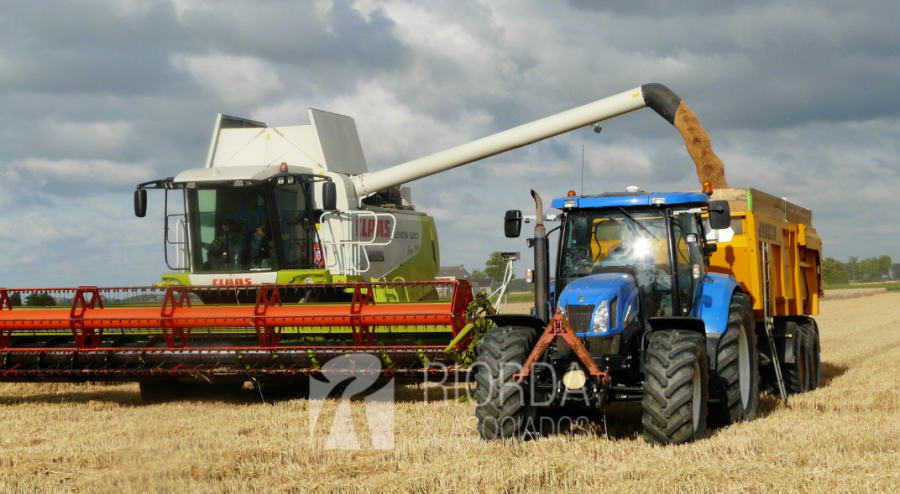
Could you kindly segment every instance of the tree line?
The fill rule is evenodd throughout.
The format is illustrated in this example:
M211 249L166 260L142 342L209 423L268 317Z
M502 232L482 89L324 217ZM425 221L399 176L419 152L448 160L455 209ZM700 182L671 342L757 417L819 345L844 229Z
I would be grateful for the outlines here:
M832 258L825 258L821 265L823 281L827 285L847 284L853 282L874 282L900 278L900 264L893 264L890 256L882 255L882 256L869 258L860 260L856 257L852 257L845 263Z
M55 306L57 301L48 293L33 293L24 298L24 303L20 292L15 292L10 297L10 302L12 306Z

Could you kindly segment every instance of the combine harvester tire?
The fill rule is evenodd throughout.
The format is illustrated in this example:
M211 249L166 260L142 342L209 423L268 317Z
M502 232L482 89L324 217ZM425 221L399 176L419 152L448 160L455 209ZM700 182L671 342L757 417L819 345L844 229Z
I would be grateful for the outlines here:
M744 420L754 420L757 416L759 392L759 362L755 329L755 323L749 300L744 293L735 293L732 298L727 329L718 344L717 357L717 373L712 389L708 420L711 426L720 427Z
M708 393L708 362L704 335L692 332L675 330L664 330L652 333L649 337L649 345L645 369L644 396L642 402L644 413L642 421L644 438L648 443L658 445L681 444L704 438L706 429Z
M528 406L524 388L515 382L513 375L522 371L522 367L533 348L536 337L536 330L525 327L498 327L487 332L481 344L477 347L478 357L477 361L475 398L477 403L476 414L478 421L478 431L483 439L488 440L519 438L524 435L528 417L533 408Z

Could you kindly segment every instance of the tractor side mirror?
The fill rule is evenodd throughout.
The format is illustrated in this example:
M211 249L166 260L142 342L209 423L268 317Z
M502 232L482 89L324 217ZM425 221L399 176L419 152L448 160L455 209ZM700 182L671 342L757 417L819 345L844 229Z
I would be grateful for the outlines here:
M710 228L714 230L723 230L729 228L731 224L731 219L729 203L723 200L718 201L711 201L708 208L709 214L709 220Z
M147 193L146 189L137 189L134 194L134 211L136 216L141 218L145 217L146 213L147 205Z
M333 211L337 209L337 198L336 183L328 181L330 182L324 182L322 191L323 211Z
M508 210L505 215L504 222L505 236L508 238L518 238L521 232L522 218L522 213L518 210Z

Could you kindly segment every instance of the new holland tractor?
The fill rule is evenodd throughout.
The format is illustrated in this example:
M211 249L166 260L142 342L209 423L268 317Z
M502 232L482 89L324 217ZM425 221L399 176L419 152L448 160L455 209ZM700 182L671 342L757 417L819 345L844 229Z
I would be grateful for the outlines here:
M476 371L479 431L485 439L518 437L534 432L536 412L542 409L578 404L603 408L614 402L642 402L644 439L653 444L680 444L704 437L707 425L720 426L756 418L760 387L778 390L786 401L786 392L803 392L819 386L818 327L808 315L817 313L821 282L819 267L822 243L811 226L811 212L753 189L728 189L715 192L724 199L710 201L712 186L706 181L703 192L656 193L630 187L626 192L579 196L573 191L551 203L560 213L553 218L560 221L555 279L551 286L548 241L540 197L532 190L537 208L535 234L529 242L535 249L535 305L533 315L490 315L496 326L488 331L478 348ZM520 211L508 211L504 222L507 237L519 237L523 217Z

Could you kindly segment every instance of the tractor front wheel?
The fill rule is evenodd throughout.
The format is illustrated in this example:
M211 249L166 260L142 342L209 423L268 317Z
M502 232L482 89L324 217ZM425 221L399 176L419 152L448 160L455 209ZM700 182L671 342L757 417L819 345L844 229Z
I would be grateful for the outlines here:
M687 443L704 437L706 429L708 393L708 366L705 335L681 330L664 330L650 333L645 369L644 394L642 405L644 413L642 421L644 439L649 443L659 445Z
M522 371L523 365L533 348L537 333L533 328L521 327L497 327L487 332L477 349L476 372L475 377L477 385L475 390L477 427L482 439L489 440L521 438L526 431L528 415L535 409L530 404L525 388L515 382L513 375Z

